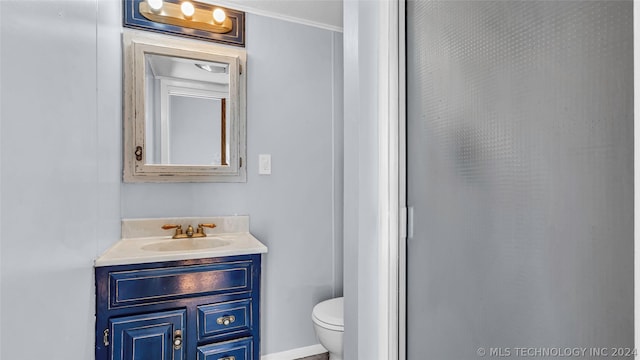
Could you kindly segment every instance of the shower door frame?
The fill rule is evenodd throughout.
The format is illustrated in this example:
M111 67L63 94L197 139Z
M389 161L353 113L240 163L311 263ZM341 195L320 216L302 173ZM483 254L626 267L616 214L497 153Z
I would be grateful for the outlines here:
M398 285L397 289L399 305L397 309L398 315L398 360L407 360L407 337L406 333L407 327L407 242L412 233L412 212L407 206L407 125L406 62L406 0L401 0L398 4L398 61L399 65L398 74L399 89L398 94L398 126L399 130L398 155L399 166L397 175L399 180L398 201L403 229L398 236Z
M640 348L640 263L638 253L640 250L640 154L640 147L639 143L640 139L640 0L633 0L633 41L634 63L634 345L636 349Z

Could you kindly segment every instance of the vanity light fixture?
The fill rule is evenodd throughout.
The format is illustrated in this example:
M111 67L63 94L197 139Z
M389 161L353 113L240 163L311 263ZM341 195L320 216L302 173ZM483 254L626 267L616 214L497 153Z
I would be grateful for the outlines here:
M161 32L219 42L240 46L244 46L244 12L192 0L123 0L125 8L124 26Z
M202 8L203 4L194 2L184 1L178 4L167 1L162 4L162 12L157 12L151 4L157 2L157 0L148 0L139 3L139 11L142 16L147 19L156 22L171 25L223 34L232 31L232 23L230 19L224 19L219 23L214 20L213 12ZM198 7L194 6L198 3Z

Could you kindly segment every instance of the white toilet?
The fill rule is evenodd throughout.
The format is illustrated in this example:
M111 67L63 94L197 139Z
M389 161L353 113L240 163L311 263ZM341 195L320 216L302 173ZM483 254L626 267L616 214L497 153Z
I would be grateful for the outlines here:
M343 344L344 322L344 297L339 297L321 302L314 307L312 313L312 319L314 324L314 328L321 345L323 345L328 351L330 360L343 360Z

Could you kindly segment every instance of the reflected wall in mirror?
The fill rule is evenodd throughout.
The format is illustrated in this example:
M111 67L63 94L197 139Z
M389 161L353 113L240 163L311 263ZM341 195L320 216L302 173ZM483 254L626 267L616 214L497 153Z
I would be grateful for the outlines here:
M226 120L229 116L226 102L229 97L229 64L202 61L191 59L178 58L155 54L145 54L147 73L145 77L145 90L146 106L145 110L146 150L146 163L151 164L216 165L228 165L227 158L230 137L227 131Z
M246 62L246 54L241 50L160 35L142 33L135 31L124 31L125 73L125 160L124 179L128 182L153 181L194 182L233 182L246 181L246 171L242 163L246 153L246 120L245 111L246 75L241 73L242 67Z

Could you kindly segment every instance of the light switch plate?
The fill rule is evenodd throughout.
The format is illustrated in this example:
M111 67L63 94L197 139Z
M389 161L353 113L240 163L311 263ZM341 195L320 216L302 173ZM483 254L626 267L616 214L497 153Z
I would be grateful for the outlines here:
M259 162L258 160L259 166L259 174L262 175L270 175L271 173L271 155L269 154L259 154Z

